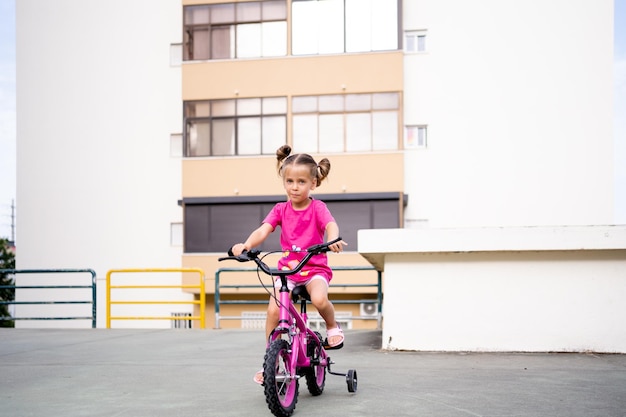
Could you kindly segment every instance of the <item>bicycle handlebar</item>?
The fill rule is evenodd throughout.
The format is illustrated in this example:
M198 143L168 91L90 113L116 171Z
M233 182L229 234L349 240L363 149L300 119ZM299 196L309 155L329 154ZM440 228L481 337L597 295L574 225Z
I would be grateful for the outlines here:
M276 268L270 268L258 257L261 252L258 250L243 251L240 255L236 256L232 253L232 246L228 251L229 256L218 258L218 261L231 260L235 260L239 262L245 262L254 261L264 273L274 276L283 275L281 276L293 275L300 271L313 256L330 251L329 246L342 240L339 236L338 238L328 242L312 246L307 249L305 257L300 261L296 267L290 270L280 270Z

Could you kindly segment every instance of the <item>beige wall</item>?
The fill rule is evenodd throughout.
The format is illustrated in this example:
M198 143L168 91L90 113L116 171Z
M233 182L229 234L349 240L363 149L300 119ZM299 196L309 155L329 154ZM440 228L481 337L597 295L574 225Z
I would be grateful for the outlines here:
M403 91L403 52L397 51L362 54L301 57L268 58L253 60L220 60L186 63L182 67L183 91L183 100L201 100L215 98L290 96L320 94L361 93L395 91Z
M182 187L183 197L197 197L269 195L283 194L281 182L276 170L276 158L270 156L250 158L243 157L229 158L192 158L183 160L183 182ZM328 178L314 193L328 194L333 193L350 193L404 191L404 158L401 152L385 153L314 155L317 160L327 156L331 163L331 171Z
M300 57L286 57L273 59L212 61L183 64L183 100L202 100L223 98L310 95L402 91L402 51L330 56ZM267 157L197 158L183 160L183 197L282 194L279 179L276 174L274 156ZM318 191L322 193L404 191L404 174L403 153L397 152L376 154L372 153L365 154L315 155L316 159L327 156L333 165L330 177ZM402 118L399 117L398 131L402 132ZM291 130L288 124L288 142L291 143ZM401 149L401 134L397 142Z

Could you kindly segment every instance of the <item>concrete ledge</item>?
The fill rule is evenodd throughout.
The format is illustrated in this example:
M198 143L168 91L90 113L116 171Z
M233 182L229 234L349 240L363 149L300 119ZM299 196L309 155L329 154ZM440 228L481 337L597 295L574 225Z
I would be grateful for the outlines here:
M603 250L626 249L626 225L616 225L614 226L577 226L490 228L422 229L384 229L362 230L358 231L358 243L359 253L363 256L379 270L384 270L384 258L386 254L420 253L463 252L547 251L592 250Z

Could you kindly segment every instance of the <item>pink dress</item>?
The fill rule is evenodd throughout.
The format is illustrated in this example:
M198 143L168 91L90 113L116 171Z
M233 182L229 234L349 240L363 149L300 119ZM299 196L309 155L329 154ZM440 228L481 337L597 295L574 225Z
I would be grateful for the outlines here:
M262 222L272 226L275 230L277 226L281 226L280 240L283 256L278 263L278 269L292 269L304 257L306 252L296 252L324 242L324 236L327 223L335 221L332 215L324 202L312 199L311 203L305 210L294 210L290 201L277 203ZM307 281L315 275L322 275L329 283L332 278L332 271L328 265L326 253L315 255L299 273L288 278L295 283L302 283Z

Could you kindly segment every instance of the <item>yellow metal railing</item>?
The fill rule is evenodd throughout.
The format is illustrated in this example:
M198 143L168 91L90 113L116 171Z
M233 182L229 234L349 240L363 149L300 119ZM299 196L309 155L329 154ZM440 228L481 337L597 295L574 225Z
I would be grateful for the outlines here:
M110 270L107 272L106 283L107 299L106 308L106 327L111 328L111 320L180 320L180 317L172 316L111 316L111 306L114 304L133 304L137 305L158 304L190 304L199 305L199 310L200 314L197 316L184 317L185 320L198 320L200 324L200 328L205 329L205 275L203 270L198 268L159 268L155 269L120 269ZM114 273L152 273L154 272L159 273L166 272L199 273L200 279L197 285L190 284L172 285L111 285L111 275ZM164 300L148 301L144 300L132 301L113 301L111 295L111 290L116 289L174 289L172 288L185 289L199 289L199 299L188 301L170 301Z

